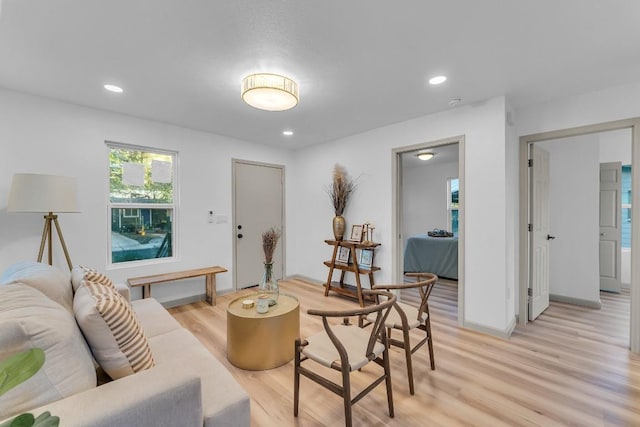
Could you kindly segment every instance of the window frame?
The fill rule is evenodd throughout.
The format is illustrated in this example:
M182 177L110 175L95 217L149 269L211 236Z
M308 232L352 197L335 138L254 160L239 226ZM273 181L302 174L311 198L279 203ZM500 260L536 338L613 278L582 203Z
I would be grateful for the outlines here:
M117 269L159 264L171 262L179 261L179 246L177 237L180 233L179 228L179 152L177 151L155 148L146 146L122 143L106 140L107 174L106 178L107 184L106 198L107 216L107 259L106 268L110 270ZM149 153L167 155L172 157L172 183L173 203L125 203L111 202L111 186L109 181L111 164L110 166L109 157L112 149L119 149L148 152ZM139 217L141 214L140 209L161 210L172 209L172 219L171 242L172 255L167 257L117 262L113 263L112 240L112 213L113 209L138 209Z

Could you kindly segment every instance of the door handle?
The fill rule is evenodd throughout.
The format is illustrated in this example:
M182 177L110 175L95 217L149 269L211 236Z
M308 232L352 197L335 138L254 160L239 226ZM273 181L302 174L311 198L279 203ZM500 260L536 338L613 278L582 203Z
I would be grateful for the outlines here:
M556 238L556 237L549 234L548 234L546 238L548 240L552 240Z
M237 237L239 238L243 238L243 234L238 234Z

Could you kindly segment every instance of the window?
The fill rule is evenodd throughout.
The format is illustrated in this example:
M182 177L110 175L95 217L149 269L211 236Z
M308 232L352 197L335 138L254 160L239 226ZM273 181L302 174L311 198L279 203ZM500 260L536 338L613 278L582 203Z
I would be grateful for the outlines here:
M621 210L622 218L621 224L622 228L621 233L621 248L631 248L631 216L632 200L631 196L632 188L632 170L630 165L622 165L622 192L621 196L622 202Z
M175 244L175 208L176 193L175 189L176 163L176 153L110 143L106 143L109 147L109 219L111 224L109 242L110 264L116 264L173 257Z
M449 230L457 236L458 232L458 221L459 199L459 180L456 178L451 178L447 180L447 210Z

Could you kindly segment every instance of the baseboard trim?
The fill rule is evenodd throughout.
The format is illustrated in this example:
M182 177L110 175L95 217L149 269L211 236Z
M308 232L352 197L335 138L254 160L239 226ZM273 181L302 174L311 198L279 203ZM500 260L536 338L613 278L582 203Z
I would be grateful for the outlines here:
M489 327L472 322L468 321L465 321L463 327L474 331L493 336L503 339L509 339L509 338L515 327L515 316L508 325L506 330L502 330L495 328Z
M302 275L298 274L293 274L295 275L288 276L283 280L298 280L306 282L312 284L320 286L323 286L325 282L314 279L307 276Z
M509 338L515 329L515 328L517 324L517 320L516 316L514 316L507 327L506 333L508 338Z
M206 300L206 294L202 293L172 300L163 301L159 301L161 305L165 308L171 308L179 306L193 303Z
M587 300L576 298L559 295L551 294L550 293L549 298L551 301L564 303L586 307L591 308L597 309L601 309L602 305L600 300L596 301Z

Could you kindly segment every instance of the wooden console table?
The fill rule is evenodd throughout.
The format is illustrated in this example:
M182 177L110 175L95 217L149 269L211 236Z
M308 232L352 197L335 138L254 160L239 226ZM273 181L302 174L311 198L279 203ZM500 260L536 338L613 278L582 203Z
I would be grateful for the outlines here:
M219 266L210 267L183 271L132 278L128 279L129 286L136 287L143 286L143 298L147 298L151 296L151 285L161 283L203 276L206 276L206 300L210 305L215 305L216 301L216 279L215 274L220 273L227 272L227 269Z
M329 291L333 291L339 294L351 297L357 298L360 306L364 306L365 300L373 301L373 299L363 297L360 276L363 274L368 276L370 287L374 286L373 272L381 270L376 266L366 267L359 266L357 261L356 250L369 249L374 250L381 244L377 243L363 243L348 241L324 240L328 245L333 246L333 254L331 260L323 262L329 269L328 278L325 284L325 296L329 296ZM347 262L339 262L338 257L340 248L345 248L349 249L349 256ZM355 286L344 283L345 272L352 272L355 276ZM340 278L338 282L332 280L335 268L341 271Z

